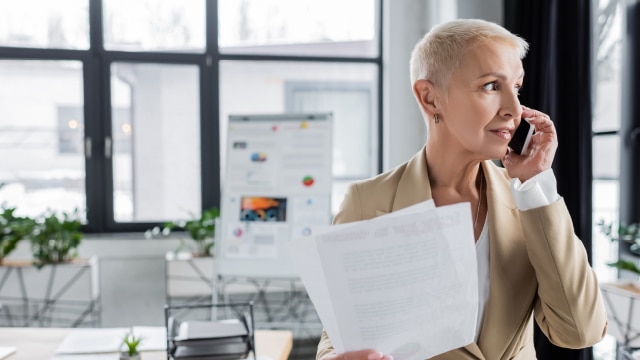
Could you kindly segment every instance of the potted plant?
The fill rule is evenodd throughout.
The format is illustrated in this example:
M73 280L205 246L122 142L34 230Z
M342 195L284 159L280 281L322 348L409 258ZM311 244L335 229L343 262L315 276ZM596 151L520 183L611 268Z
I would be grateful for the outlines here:
M77 210L72 213L62 212L62 219L55 213L51 211L38 220L30 236L31 248L34 260L34 264L39 268L47 264L56 264L70 261L77 256L77 249L82 239L83 235L80 230L81 224Z
M32 232L36 223L32 218L15 216L15 212L16 208L4 208L0 208L0 264L2 264L4 258L15 249L18 243L29 236Z
M597 223L600 230L611 242L615 241L624 242L630 244L629 249L631 253L639 257L640 257L640 223L633 223L629 225L623 224L619 224L615 229L613 223L607 223L602 220ZM617 261L606 264L617 269L631 272L640 275L640 269L634 262L622 259L618 259Z
M193 218L187 221L175 222L171 221L164 224L162 230L155 228L150 231L153 236L161 233L166 236L176 229L182 229L188 233L190 238L195 244L195 248L192 252L195 257L205 257L212 256L212 250L214 243L215 221L220 215L220 211L216 206L202 211L200 218L191 217ZM175 251L179 251L186 245L182 241L181 247Z
M137 336L130 332L125 335L123 339L123 343L126 347L126 349L120 353L120 360L140 360L141 358L138 348L143 339L141 336Z
M82 238L81 225L77 211L57 215L51 211L35 219L15 216L14 209L3 209L0 215L1 241L4 255L14 248L18 238L28 238L31 245L32 259L5 259L0 267L0 279L4 280L0 288L0 294L3 298L3 305L10 309L13 318L6 322L0 322L0 326L5 325L28 327L29 326L44 326L73 327L94 323L98 318L99 289L95 281L98 277L98 263L95 257L76 262L77 248ZM75 309L82 310L77 317L73 315ZM65 304L61 309L59 303Z

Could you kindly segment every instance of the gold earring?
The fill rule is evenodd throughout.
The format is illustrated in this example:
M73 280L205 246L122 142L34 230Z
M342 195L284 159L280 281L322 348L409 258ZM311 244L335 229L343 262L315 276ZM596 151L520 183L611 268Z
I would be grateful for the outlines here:
M434 114L434 121L436 124L439 123L439 119L437 114Z

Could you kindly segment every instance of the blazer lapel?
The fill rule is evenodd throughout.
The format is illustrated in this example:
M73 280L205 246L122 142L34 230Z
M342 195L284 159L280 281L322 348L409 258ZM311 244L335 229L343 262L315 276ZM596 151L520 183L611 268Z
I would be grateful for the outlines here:
M424 146L420 151L410 159L400 180L397 186L396 193L391 211L395 211L430 199L432 198L427 170L426 151Z
M427 200L432 199L432 195L428 176L426 154L425 146L420 152L413 156L408 163L406 168L398 184L394 200L391 211L395 211ZM479 347L476 343L471 343L462 349L478 359L484 360L485 357ZM380 215L386 212L380 210L376 213Z
M514 346L513 339L521 322L524 317L523 312L530 311L532 298L536 288L536 284L531 282L531 277L529 271L533 270L525 260L527 256L526 245L522 239L518 210L511 194L510 185L505 180L505 175L499 169L489 162L483 162L483 168L487 183L487 192L490 246L490 295L485 308L484 319L478 341L478 345L487 359L501 359L509 346Z

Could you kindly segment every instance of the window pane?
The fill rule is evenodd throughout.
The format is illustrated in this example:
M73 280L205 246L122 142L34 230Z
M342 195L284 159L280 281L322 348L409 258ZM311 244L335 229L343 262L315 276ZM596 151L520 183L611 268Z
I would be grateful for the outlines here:
M372 64L270 62L233 61L222 61L220 67L221 134L227 134L227 123L229 114L259 114L331 112L333 116L333 161L334 191L333 198L341 201L345 188L339 181L347 182L351 180L367 178L377 173L377 115L376 106L378 102L377 85L377 66ZM221 149L226 149L224 135L221 139ZM225 154L222 153L221 162L225 163Z
M620 130L621 120L621 67L622 63L621 46L622 15L618 0L594 0L595 13L593 26L594 66L593 92L594 96L592 128L595 132ZM593 267L601 282L616 281L618 272L605 264L617 260L618 256L617 242L611 243L601 232L596 224L602 220L610 223L618 221L619 181L619 151L620 141L619 136L595 136L593 142L593 218L594 222L592 251L593 257ZM616 358L616 341L610 334L593 348L596 359Z
M377 20L376 0L218 0L219 45L221 53L262 54L271 54L315 56L376 57L379 52L376 32Z
M24 215L37 216L48 210L72 212L77 207L82 218L86 218L85 167L83 144L84 137L82 63L73 61L12 61L2 60L0 64L0 157L0 183L5 184L0 189L0 204L17 207L17 211Z
M594 225L592 231L593 235L592 250L592 260L593 268L598 278L601 283L618 281L618 271L606 264L618 260L618 242L611 242L601 231L597 223L601 221L616 224L619 220L619 180L593 180L593 219ZM612 335L607 334L606 338L594 346L594 351L595 359L614 359L616 351L616 340Z
M593 118L593 131L619 130L621 118L621 69L622 65L621 28L622 15L618 0L599 0L598 14L595 26L598 36L594 37L596 51L595 66L596 70L595 79L595 102Z
M105 48L109 50L140 51L204 52L205 46L205 0L103 0L104 8L104 38Z
M60 48L69 49L89 49L88 0L21 0L19 1L0 1L0 46L23 47Z
M620 169L620 140L618 135L612 135L610 136L597 136L593 138L593 174L594 178L603 179L616 179L619 177Z
M596 224L601 221L618 224L619 218L619 180L595 180L593 183L593 218L594 222L593 237L593 260L594 268L598 276L601 281L614 281L617 277L617 270L606 265L609 262L616 261L618 254L618 246L617 242L610 242L604 235Z
M198 67L190 65L172 65L117 63L111 66L113 163L114 203L115 220L119 222L151 222L187 219L200 214L201 208L199 77Z

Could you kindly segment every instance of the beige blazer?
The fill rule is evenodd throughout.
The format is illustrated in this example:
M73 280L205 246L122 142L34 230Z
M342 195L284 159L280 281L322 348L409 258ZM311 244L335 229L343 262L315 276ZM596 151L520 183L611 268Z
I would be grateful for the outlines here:
M513 200L507 171L486 160L482 165L487 182L488 218L490 242L490 292L478 341L435 357L439 360L452 359L536 359L533 341L533 316L551 343L568 348L583 348L599 342L606 332L607 319L596 276L588 263L585 249L581 241L574 234L571 218L562 199L550 205L526 211L520 211ZM351 184L334 222L338 224L368 219L412 205L432 198L426 164L426 152L424 148L405 164L371 179ZM333 346L324 331L318 347L317 360L334 353Z

